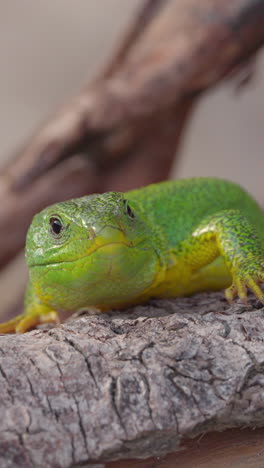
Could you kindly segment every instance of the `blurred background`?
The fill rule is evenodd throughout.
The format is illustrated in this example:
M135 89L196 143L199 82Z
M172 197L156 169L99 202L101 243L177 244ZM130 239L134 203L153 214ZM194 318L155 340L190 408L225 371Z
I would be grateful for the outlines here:
M140 4L140 0L108 0L97 2L78 0L73 1L55 0L51 2L37 2L33 0L13 0L0 3L0 62L1 66L0 83L0 139L1 143L0 165L27 139L39 125L63 103L78 92L80 88L96 75L117 43L131 17ZM203 96L189 124L181 150L181 156L171 177L185 177L199 175L208 175L221 176L239 182L253 194L260 202L264 204L263 184L264 160L262 156L264 143L264 58L259 56L257 69L253 79L248 86L238 93L235 82L229 81ZM1 282L0 293L18 277L23 283L25 276L25 269L21 260L7 271Z

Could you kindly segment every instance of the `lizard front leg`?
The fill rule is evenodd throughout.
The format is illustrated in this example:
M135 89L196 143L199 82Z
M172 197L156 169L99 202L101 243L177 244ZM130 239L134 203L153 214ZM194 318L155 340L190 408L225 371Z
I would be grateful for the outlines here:
M178 248L175 253L176 257L186 264L194 274L200 271L204 267L212 263L217 257L222 256L225 263L226 267L232 278L232 283L225 293L227 299L230 303L237 294L244 303L247 303L247 290L250 289L259 300L264 304L264 295L259 285L260 283L264 282L264 256L263 241L245 215L240 210L223 210L203 220L201 224L196 227L190 236L179 244Z
M0 333L23 333L34 327L39 324L48 323L53 322L58 323L59 321L57 312L45 304L41 302L35 293L30 283L29 282L27 289L25 297L24 308L24 313L17 316L13 319L7 322L0 324Z

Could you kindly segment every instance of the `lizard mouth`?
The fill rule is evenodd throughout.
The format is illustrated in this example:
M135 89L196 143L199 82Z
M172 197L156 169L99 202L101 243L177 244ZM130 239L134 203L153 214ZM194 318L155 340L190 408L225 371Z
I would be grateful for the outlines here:
M96 252L106 247L109 247L118 245L122 245L125 247L129 248L133 248L140 243L140 241L138 244L134 244L131 242L124 242L118 241L116 242L111 242L98 245L93 245L95 246L91 247L82 254L75 258L70 259L56 260L52 260L52 259L45 261L28 261L28 267L31 268L45 266L49 266L54 267L58 265L61 265L69 263L73 263L83 259L91 256Z

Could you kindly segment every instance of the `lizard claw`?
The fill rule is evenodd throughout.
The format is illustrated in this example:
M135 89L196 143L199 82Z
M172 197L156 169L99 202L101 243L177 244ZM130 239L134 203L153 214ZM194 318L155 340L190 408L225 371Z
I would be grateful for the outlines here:
M258 284L264 282L264 280L257 280L251 277L247 277L243 280L239 278L236 278L231 286L225 290L225 296L230 305L237 295L244 305L248 305L248 301L247 292L248 289L252 291L256 298L264 305L264 294L262 290Z

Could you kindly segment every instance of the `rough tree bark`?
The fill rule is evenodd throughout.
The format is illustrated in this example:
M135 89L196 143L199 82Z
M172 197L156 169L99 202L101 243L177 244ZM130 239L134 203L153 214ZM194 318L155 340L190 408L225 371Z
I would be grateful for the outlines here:
M0 336L0 376L1 382L0 415L1 426L0 441L0 467L74 467L124 458L159 456L177 449L182 439L191 438L208 432L235 427L256 427L264 425L263 373L264 359L263 337L264 333L263 308L257 309L257 301L253 300L254 307L250 308L237 304L228 307L221 293L200 295L190 298L152 302L145 306L139 306L125 312L79 317L61 326L48 330L37 330L21 336Z

